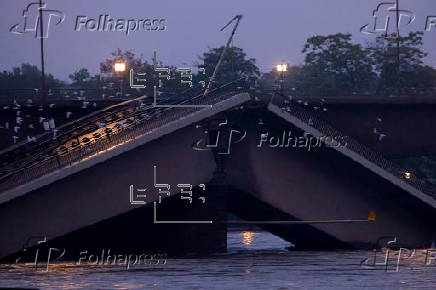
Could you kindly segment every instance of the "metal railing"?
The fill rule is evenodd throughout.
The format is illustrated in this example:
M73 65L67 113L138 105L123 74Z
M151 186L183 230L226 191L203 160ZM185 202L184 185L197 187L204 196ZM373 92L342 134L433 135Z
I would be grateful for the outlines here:
M360 143L354 139L348 136L346 136L323 120L315 117L301 106L293 103L288 110L289 114L295 117L326 136L343 136L343 141L347 142L346 148L356 153L362 157L380 168L405 182L433 198L436 198L436 188L429 183L419 178L410 171L387 159L377 152ZM273 104L281 108L280 101L275 101Z
M54 87L47 90L47 100L79 100L83 99L90 100L99 100L106 99L101 96L105 94L108 96L112 95L116 95L116 91L120 89L116 88L103 90L102 88L78 88L58 87ZM11 101L24 102L30 99L38 102L43 100L42 94L40 88L0 88L0 100L5 101Z
M121 129L115 133L105 135L101 138L86 145L82 145L64 154L60 154L53 152L47 156L43 161L33 164L10 173L6 176L2 176L0 180L0 193L26 183L47 174L72 165L86 159L105 151L113 149L138 138L151 133L160 128L181 118L198 111L211 108L205 107L182 107L178 108L165 108L161 110L156 110L153 115L141 120L137 120L128 126ZM211 91L206 98L202 98L200 95L177 104L181 105L185 104L194 105L215 105L230 98L240 92L232 91L224 94Z

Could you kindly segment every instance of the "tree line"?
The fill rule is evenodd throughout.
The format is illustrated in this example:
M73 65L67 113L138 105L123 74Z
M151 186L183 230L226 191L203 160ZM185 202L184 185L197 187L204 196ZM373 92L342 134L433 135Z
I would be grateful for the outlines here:
M398 38L394 35L377 37L374 42L364 45L352 42L351 35L341 33L324 36L315 36L308 38L302 50L305 56L302 64L288 64L288 70L284 75L284 83L285 93L289 95L326 96L376 95L385 96L394 94L423 95L431 95L436 93L436 69L423 63L427 54L423 49L423 32L412 32L407 35ZM83 68L69 75L71 82L67 83L57 79L52 75L47 75L47 86L51 88L106 89L109 95L111 87L115 95L121 81L127 95L134 95L137 90L130 88L130 77L128 71L122 74L113 73L113 62L121 61L126 63L128 70L132 69L136 72L144 73L148 85L140 93L153 94L153 84L157 84L163 79L155 70L154 64L136 55L131 50L123 51L119 49L112 53L111 57L101 62L99 74L91 74L87 68ZM231 47L227 52L215 82L216 86L244 77L248 86L262 93L269 93L277 89L278 73L273 69L269 72L261 73L254 58L249 58L241 48ZM157 66L169 68L171 79L165 79L165 83L160 90L167 93L182 94L187 91L201 91L212 73L224 47L210 49L201 56L196 66L204 68L203 71L194 69L191 76L181 74L178 67L157 62ZM41 71L35 66L23 64L10 71L0 72L0 89L19 88L40 88ZM399 40L399 51L396 47Z

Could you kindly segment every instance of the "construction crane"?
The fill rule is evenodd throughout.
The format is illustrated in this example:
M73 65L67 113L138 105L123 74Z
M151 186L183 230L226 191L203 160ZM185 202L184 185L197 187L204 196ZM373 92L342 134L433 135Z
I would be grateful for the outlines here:
M221 53L220 57L216 65L212 75L204 92L203 96L206 97L209 92L214 82L222 62L224 58L225 54L229 47L232 41L239 24L243 16L241 15L237 15L229 21L220 31L222 31L229 26L232 22L236 21L235 25L228 40L226 45Z

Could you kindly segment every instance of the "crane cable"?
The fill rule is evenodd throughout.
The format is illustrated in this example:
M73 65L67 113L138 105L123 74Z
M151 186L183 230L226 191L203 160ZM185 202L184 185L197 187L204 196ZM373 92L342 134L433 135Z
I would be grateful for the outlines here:
M208 93L212 86L220 67L222 62L224 58L224 56L232 41L237 28L242 18L242 15L237 15L229 21L220 31L222 31L227 27L233 22L236 21L235 25L227 42L226 45L221 53L220 57L216 65L213 73L204 92L203 97L207 96Z

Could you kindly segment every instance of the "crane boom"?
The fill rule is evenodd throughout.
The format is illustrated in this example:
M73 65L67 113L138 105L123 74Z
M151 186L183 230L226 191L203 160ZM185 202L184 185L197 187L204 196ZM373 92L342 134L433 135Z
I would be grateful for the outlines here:
M208 93L212 86L216 76L218 72L225 55L226 52L230 45L232 41L237 28L242 18L242 15L237 15L229 21L221 30L222 31L227 27L233 22L236 20L235 26L234 26L226 45L221 53L220 57L216 65L213 73L204 92L203 96L205 97Z

